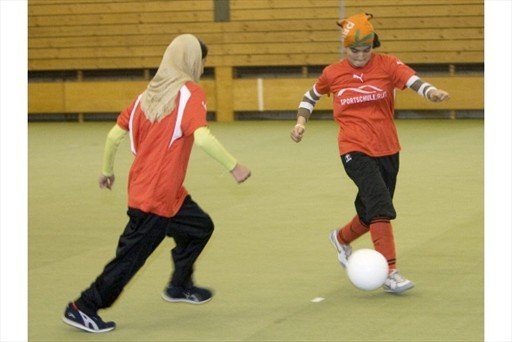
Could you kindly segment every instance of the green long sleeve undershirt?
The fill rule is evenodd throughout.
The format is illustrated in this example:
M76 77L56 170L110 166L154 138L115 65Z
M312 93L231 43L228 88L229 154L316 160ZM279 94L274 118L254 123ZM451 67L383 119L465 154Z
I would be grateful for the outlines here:
M114 160L118 147L125 137L128 132L116 124L108 133L104 149L103 161L103 165L102 170L103 175L108 177L113 175Z
M204 126L199 128L194 131L194 143L198 146L204 151L228 170L231 171L236 167L237 161L211 133L208 127Z
M234 169L237 163L237 161L210 132L208 128L204 126L199 128L194 131L194 143L228 170L230 171ZM108 133L104 149L102 173L106 176L113 176L114 160L118 147L125 137L128 132L116 124Z

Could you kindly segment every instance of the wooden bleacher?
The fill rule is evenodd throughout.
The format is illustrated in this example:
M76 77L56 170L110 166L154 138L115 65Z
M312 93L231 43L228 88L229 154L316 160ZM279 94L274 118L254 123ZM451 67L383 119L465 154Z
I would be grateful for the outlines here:
M28 21L29 73L49 73L62 70L76 72L76 79L29 81L29 113L117 113L144 89L148 81L148 70L157 68L165 48L176 35L191 32L206 42L210 49L207 66L214 69L214 77L201 82L207 93L209 110L215 112L218 121L232 121L235 112L276 111L294 111L303 94L314 82L318 74L309 72L311 66L325 66L340 59L340 30L335 24L336 20L363 11L374 14L372 22L383 45L376 52L393 54L409 65L447 65L445 73L419 76L451 92L453 98L445 103L433 105L409 91L397 92L397 110L483 110L483 73L466 75L458 72L459 65L484 65L483 0L432 0L421 2L414 0L347 0L341 9L339 0L230 0L230 21L214 22L214 0L141 1L119 0L28 0ZM238 78L236 70L249 67L271 68L301 67L303 71L300 75L282 73L274 77ZM128 69L141 69L141 79L114 78L110 79L90 79L82 76L86 70L117 70L121 73ZM318 109L330 110L329 98L319 101Z

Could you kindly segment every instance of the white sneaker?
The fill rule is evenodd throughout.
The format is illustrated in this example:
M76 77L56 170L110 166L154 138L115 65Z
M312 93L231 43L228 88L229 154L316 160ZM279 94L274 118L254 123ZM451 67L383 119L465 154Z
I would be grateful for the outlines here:
M348 261L348 259L352 253L352 249L350 245L346 244L340 244L337 238L338 230L332 230L329 236L331 242L335 248L338 254L338 260L342 267L346 268Z
M390 273L382 286L385 292L394 293L402 293L414 287L414 283L408 280L401 275L398 270L395 269Z

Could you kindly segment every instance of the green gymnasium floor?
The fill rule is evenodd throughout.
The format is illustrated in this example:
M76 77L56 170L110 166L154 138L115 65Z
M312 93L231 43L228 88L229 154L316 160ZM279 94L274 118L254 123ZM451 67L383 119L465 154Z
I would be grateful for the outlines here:
M125 290L113 307L100 313L104 319L117 321L118 328L111 333L99 335L85 333L63 324L61 318L65 305L91 283L114 253L117 240L126 222L126 180L131 159L128 141L121 145L116 161L116 183L113 191L100 191L96 182L100 170L105 136L113 123L29 123L29 337L31 341L451 341L482 341L484 337L483 219L484 215L483 183L484 125L482 120L398 120L397 124L402 143L401 166L395 200L398 216L394 222L399 268L417 287L401 297L380 291L364 292L353 287L338 264L328 238L328 231L352 218L356 188L345 175L337 154L335 124L330 121L311 121L303 143L295 144L288 138L293 122L272 121L212 123L212 131L239 160L251 168L253 174L247 183L238 186L218 164L199 149L193 150L186 185L193 197L212 217L217 225L214 236L197 263L195 282L214 288L216 295L211 303L200 306L166 303L159 296L172 270L169 251L173 246L172 240L165 240ZM364 236L352 245L355 249L371 247L370 236ZM326 298L321 303L311 302L316 297Z

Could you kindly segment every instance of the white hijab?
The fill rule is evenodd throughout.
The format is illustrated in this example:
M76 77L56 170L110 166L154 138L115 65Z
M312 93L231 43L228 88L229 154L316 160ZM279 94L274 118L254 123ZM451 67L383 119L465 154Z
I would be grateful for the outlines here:
M190 34L184 34L176 37L167 48L164 54L161 62L156 74L148 85L141 98L141 107L147 119L153 122L157 121L172 113L175 107L175 99L181 87L188 81L193 81L198 83L202 72L202 54L200 45L198 39L194 36Z

